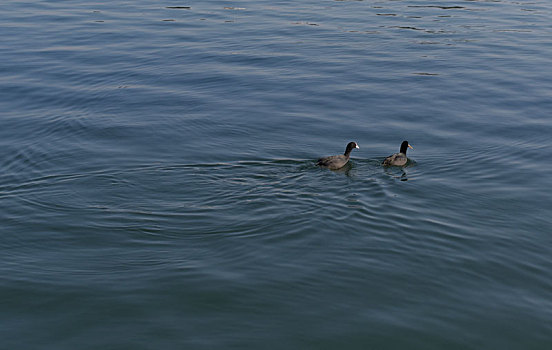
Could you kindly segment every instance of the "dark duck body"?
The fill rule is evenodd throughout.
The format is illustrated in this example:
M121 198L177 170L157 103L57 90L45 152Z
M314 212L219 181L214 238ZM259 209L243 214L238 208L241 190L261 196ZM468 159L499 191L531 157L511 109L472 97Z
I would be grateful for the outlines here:
M318 159L317 165L327 168L331 170L336 170L346 165L349 160L350 155L351 151L355 148L360 148L355 142L349 142L343 155L338 155L330 156Z
M408 159L406 155L407 149L409 148L413 149L414 148L410 145L409 145L408 141L403 141L400 148L400 152L387 157L383 162L382 164L385 166L403 166L407 163Z

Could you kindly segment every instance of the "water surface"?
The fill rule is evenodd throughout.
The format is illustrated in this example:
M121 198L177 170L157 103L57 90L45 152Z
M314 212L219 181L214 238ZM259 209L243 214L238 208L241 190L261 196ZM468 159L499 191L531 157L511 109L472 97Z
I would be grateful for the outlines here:
M183 349L243 348L306 349L548 349L552 346L551 207L552 167L548 157L552 132L551 24L552 5L545 1L275 1L114 1L107 3L8 0L1 4L0 176L0 296L3 301L0 332L5 348L16 349ZM348 166L336 172L315 167L317 157L342 153L350 140L359 143ZM406 168L383 168L380 163L406 139L413 145Z

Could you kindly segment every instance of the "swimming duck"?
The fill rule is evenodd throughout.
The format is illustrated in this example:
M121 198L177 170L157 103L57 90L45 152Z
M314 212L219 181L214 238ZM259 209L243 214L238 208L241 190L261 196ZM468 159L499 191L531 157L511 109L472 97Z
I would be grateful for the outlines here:
M318 159L317 165L324 167L326 167L331 170L335 170L341 168L346 165L349 160L350 154L353 149L356 148L358 149L360 147L354 142L348 142L344 155L338 155L330 156Z
M407 148L409 148L413 149L413 147L407 142L409 141L403 141L400 148L400 152L387 157L383 162L382 164L385 166L404 166L407 162L407 155L406 157Z

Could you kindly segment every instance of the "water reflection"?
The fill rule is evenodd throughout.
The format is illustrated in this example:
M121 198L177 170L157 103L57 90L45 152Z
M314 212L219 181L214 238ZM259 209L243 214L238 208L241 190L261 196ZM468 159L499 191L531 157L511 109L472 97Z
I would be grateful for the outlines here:
M398 179L401 181L408 181L408 175L405 169L401 167L384 167L384 173L388 175L393 178Z
M383 167L384 169L385 174L388 175L393 178L398 179L401 181L408 181L409 179L408 170L414 166L415 166L416 162L410 159L409 158L406 164L406 165L401 167L397 166L391 166Z

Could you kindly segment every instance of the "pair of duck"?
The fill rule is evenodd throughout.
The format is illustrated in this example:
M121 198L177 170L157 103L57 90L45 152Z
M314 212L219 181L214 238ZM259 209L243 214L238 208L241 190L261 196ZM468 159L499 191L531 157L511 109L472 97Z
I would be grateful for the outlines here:
M321 158L317 161L317 165L333 170L336 170L346 165L349 160L350 155L351 151L355 148L360 148L355 142L349 142L343 155L338 155ZM407 159L406 154L407 148L413 148L407 141L403 141L401 145L399 153L396 153L390 156L386 157L382 164L385 166L403 166L407 163Z

